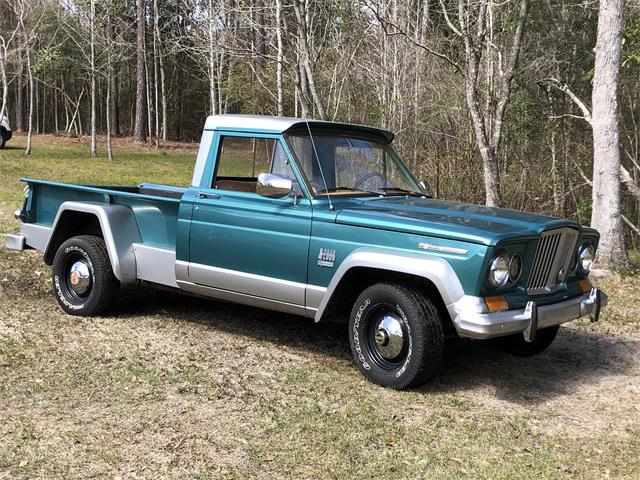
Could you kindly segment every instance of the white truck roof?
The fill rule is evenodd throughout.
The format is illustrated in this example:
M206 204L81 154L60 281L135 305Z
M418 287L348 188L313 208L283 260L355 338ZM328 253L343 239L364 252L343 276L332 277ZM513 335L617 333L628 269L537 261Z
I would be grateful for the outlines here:
M295 127L306 127L307 121L311 128L326 127L330 128L359 130L383 136L387 141L391 142L394 137L393 133L378 128L362 125L334 122L312 119L308 119L289 117L284 117L253 115L224 114L208 116L205 123L204 130L237 130L266 133L282 133Z

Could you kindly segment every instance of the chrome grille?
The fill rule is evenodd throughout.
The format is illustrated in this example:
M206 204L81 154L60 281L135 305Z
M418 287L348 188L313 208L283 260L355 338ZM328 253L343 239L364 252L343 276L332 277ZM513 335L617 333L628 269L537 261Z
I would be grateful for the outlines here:
M567 275L576 245L578 236L578 231L569 227L549 230L542 233L536 250L531 270L528 278L527 289L527 293L532 295L552 292L557 289ZM562 278L559 277L560 272L563 272Z

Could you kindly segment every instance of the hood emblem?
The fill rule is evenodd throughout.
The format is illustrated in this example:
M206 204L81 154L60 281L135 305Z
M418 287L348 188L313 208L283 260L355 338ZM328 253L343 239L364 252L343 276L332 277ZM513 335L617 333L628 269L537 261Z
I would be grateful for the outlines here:
M463 248L438 245L433 244L429 243L421 242L418 244L418 248L430 251L434 251L444 253L449 253L463 255L467 254L468 250Z

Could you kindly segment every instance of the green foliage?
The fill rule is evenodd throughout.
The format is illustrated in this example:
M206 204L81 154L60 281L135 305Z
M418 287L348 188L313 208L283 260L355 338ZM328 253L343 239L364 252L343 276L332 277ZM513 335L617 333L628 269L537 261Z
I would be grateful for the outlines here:
M587 223L590 221L592 210L592 205L589 200L585 199L578 203L576 211L578 218L583 222Z
M640 10L631 15L627 22L623 40L622 63L622 67L627 68L640 65Z

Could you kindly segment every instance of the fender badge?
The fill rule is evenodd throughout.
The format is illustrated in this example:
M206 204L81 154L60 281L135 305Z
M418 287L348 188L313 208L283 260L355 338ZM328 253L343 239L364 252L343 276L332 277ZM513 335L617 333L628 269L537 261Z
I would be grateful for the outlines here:
M455 247L451 247L436 245L430 243L420 242L417 247L421 249L427 250L445 253L450 253L464 255L469 252L467 249Z
M320 248L318 258L317 264L322 267L327 267L332 268L334 267L335 257L336 255L335 250L331 249Z

